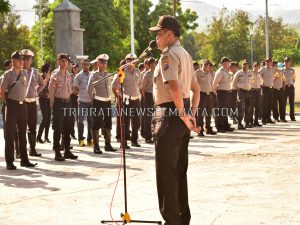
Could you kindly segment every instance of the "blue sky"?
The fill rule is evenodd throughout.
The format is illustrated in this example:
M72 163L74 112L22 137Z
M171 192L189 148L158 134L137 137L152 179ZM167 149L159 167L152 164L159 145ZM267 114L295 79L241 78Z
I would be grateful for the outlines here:
M197 5L202 6L200 5L204 3L213 5L221 8L225 6L229 9L235 10L233 9L255 10L265 10L265 0L182 0L183 8L188 7L189 4L197 2ZM13 6L13 9L17 11L21 15L21 23L27 25L31 27L36 19L35 15L32 8L36 0L10 0L10 2ZM273 11L283 9L300 9L300 0L269 0L269 4L270 14ZM153 0L153 3L156 4L159 0ZM133 0L136 1L142 1L140 0ZM54 0L50 0L51 3ZM19 12L18 10L23 10Z

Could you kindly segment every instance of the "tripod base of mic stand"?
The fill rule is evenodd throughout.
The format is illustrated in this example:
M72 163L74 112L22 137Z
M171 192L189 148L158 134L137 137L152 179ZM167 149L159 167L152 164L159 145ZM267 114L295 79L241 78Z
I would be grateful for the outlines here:
M101 222L102 224L106 223L121 222L124 224L122 225L126 224L133 223L142 223L153 224L157 224L162 225L162 222L160 221L154 221L138 220L132 220L130 219L130 215L127 213L123 214L121 214L121 216L122 220L116 221L102 220Z

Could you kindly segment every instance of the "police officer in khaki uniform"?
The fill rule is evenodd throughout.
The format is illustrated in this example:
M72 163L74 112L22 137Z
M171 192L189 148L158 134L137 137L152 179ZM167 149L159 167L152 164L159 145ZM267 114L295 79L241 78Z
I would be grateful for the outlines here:
M26 147L27 142L26 141L27 114L26 104L25 103L26 95L26 91L28 84L27 76L26 75L26 71L22 70L23 63L22 56L20 52L14 52L11 56L13 67L9 70L5 72L3 79L1 83L1 94L2 98L6 105L5 114L5 130L4 128L5 136L5 158L8 170L13 170L17 167L13 164L14 160L14 138L16 129L18 129L18 138L21 162L20 165L26 167L34 167L36 164L31 163L28 158Z
M218 104L218 112L216 116L216 125L218 132L224 133L228 131L232 132L235 128L231 128L228 122L228 117L230 105L230 97L231 81L229 72L230 64L230 59L224 56L221 60L221 65L222 65L216 72L213 83L213 89L216 94L217 94Z
M145 73L142 84L142 94L144 102L143 105L145 109L145 115L143 115L144 125L144 134L145 142L148 143L153 143L151 129L151 115L154 104L153 97L153 75L156 65L156 60L153 58L149 58L148 61L149 67L150 69Z
M263 125L266 125L267 123L274 124L274 121L271 120L271 112L273 100L273 89L272 91L273 86L274 74L274 70L272 67L272 60L271 58L267 58L265 62L267 62L265 66L259 69L259 72L262 79L263 80L262 85L262 94L263 92L262 105L263 115L262 119Z
M292 67L291 69L291 59L288 57L287 56L284 60L285 65L284 70L283 69L285 79L284 88L285 89L284 110L286 107L287 99L289 99L290 111L290 117L291 121L296 121L295 116L294 110L295 92L295 87L294 87L296 76L295 71Z
M278 70L278 65L277 61L273 61L273 68L275 71L275 73L273 83L273 100L272 107L273 117L276 122L285 122L285 117L284 119L285 114L284 101L284 78L283 71L279 69Z
M162 52L159 62L154 71L154 84L153 91L155 107L155 114L153 120L153 132L155 140L156 160L156 171L158 195L160 211L167 224L174 225L189 225L191 217L188 200L187 174L188 162L188 146L190 138L190 131L200 132L196 125L196 120L194 116L198 106L200 97L200 89L194 74L193 63L192 59L188 52L181 46L179 40L180 32L180 28L179 24L175 18L171 16L160 16L157 26L150 28L150 31L156 32L156 40L158 47ZM193 114L191 115L186 112L192 107ZM193 93L190 108L190 90ZM173 113L176 109L177 115L169 114L171 110Z
M34 54L31 50L27 49L24 49L20 51L23 56L23 69L26 70L28 83L26 99L25 99L27 107L27 117L28 131L27 135L28 137L28 141L30 145L30 149L29 154L31 156L41 156L41 154L36 152L36 138L37 134L36 130L37 120L37 108L36 99L39 92L43 90L49 80L49 73L44 81L42 77L35 68L31 67Z
M125 76L123 86L123 90L124 94L122 97L123 102L125 103L125 107L127 115L124 116L125 128L125 136L126 140L131 139L131 146L138 147L142 146L138 142L138 132L140 125L140 116L137 114L140 109L140 90L139 81L140 75L139 70L135 68L135 64L131 64L129 67L124 70ZM114 76L112 87L114 93L120 90L120 85L118 76ZM131 53L126 56L126 63L130 63L138 57L135 54ZM130 129L129 131L130 123L132 128L131 137L130 136ZM127 144L126 145L128 148Z
M53 149L55 152L55 161L63 161L66 159L76 159L79 157L72 154L70 150L70 143L71 139L70 137L72 120L70 111L68 110L71 107L70 96L72 92L72 85L71 76L68 72L69 62L70 64L70 59L68 55L63 53L60 53L57 58L57 62L59 66L59 69L55 70L52 75L50 79L49 88L49 93L50 103L53 113L53 120L52 127L54 131L53 136ZM60 140L63 135L64 143L65 151L63 158L60 152Z
M111 136L112 122L111 99L111 88L110 86L111 80L108 78L94 85L93 83L106 76L107 76L107 64L109 57L107 54L102 54L97 57L98 63L98 71L93 72L88 83L88 94L92 100L93 108L96 110L94 116L93 127L92 131L94 146L94 153L98 154L102 154L99 144L99 129L102 128L103 130L105 142L105 151L113 152L118 151L111 146Z
M213 74L208 72L209 61L205 60L202 66L202 68L195 71L195 75L197 79L197 81L200 87L200 98L199 109L197 117L197 126L200 126L201 129L198 135L199 136L204 136L204 118L205 116L205 120L206 134L216 135L215 134L217 133L213 131L211 124L212 110L213 105L211 92L213 91L212 85L213 79Z
M232 88L233 90L237 90L237 94L238 116L238 129L243 130L247 128L252 128L252 126L250 123L250 118L251 98L250 94L251 86L252 73L248 70L248 64L247 60L243 60L242 65L242 69L236 72L233 79ZM245 128L242 123L242 122L243 118L245 122Z
M254 62L253 65L253 70L251 71L252 75L251 84L251 92L250 90L251 100L250 119L250 124L251 122L252 126L260 127L262 126L259 122L259 117L261 110L261 86L262 80L258 71L259 69L259 64L256 62ZM254 111L255 109L255 113L254 115Z

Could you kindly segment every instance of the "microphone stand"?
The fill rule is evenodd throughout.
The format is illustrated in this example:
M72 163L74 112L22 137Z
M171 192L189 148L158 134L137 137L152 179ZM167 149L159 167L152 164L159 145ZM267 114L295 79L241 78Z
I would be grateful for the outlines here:
M121 112L124 112L124 107L125 107L122 97L123 99L123 84L125 75L123 71L123 69L125 69L129 67L132 63L135 63L143 59L143 57L148 56L144 54L145 50L138 58L133 61L122 66L121 66L119 70L104 77L92 83L95 85L100 82L116 74L118 74L120 83L120 94L121 96L119 104L120 104L120 111L121 131L121 142L120 147L123 153L123 166L124 188L124 204L125 212L120 214L122 215L121 216L122 220L115 221L111 220L102 220L101 223L103 224L107 223L122 222L123 224L124 225L130 223L138 223L157 224L162 225L162 221L158 221L136 220L131 220L130 216L128 212L127 201L127 183L126 166L125 145L126 142L125 137L125 125L122 113Z

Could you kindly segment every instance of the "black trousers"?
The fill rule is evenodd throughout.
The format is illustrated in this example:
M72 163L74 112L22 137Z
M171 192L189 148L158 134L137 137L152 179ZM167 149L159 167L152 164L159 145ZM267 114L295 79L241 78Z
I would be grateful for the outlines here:
M18 130L18 138L21 161L22 162L27 162L28 158L26 146L27 142L26 139L27 117L27 107L25 103L21 104L19 104L19 102L9 99L8 98L6 106L5 119L5 130L4 128L5 136L5 158L7 165L9 165L13 164L14 160L14 141L16 130L17 128Z
M93 102L93 108L95 108L95 115L92 117L94 117L93 130L98 130L101 128L110 129L111 131L112 127L112 116L111 101L101 101L94 99Z
M191 216L189 207L188 198L187 170L188 168L188 148L190 137L190 131L179 117L173 116L164 116L160 113L162 108L155 107L155 115L152 120L153 130L153 134L155 142L156 162L156 173L158 197L160 211L162 216L166 222L165 225L189 225ZM162 107L167 109L169 107Z
M237 101L238 91L236 90L231 90L230 93L230 108L234 111L236 111L237 107L237 103L238 105ZM236 118L237 116L233 114L232 116Z
M77 110L75 111L77 112L78 107L78 96L74 94L71 94L70 97L71 103L71 107ZM74 138L75 136L75 121L77 124L77 113L76 113L76 116L74 115L71 116L71 134Z
M210 93L208 94L204 92L200 92L200 99L198 114L196 119L197 123L197 126L200 126L202 129L204 126L204 117L205 119L205 125L206 129L211 129L211 120L213 103L212 96Z
M44 138L48 138L49 131L51 120L51 112L50 99L48 98L39 98L40 107L42 116L42 120L40 124L38 134L41 136L44 130L45 130Z
M145 91L144 102L143 104L145 109L145 113L142 117L142 121L144 122L144 133L145 139L151 139L152 137L151 127L152 115L154 105L153 94Z
M37 116L37 106L36 101L31 103L26 102L27 110L27 118L28 134L34 136L35 138L36 134Z
M218 109L217 114L215 118L216 118L216 126L218 130L226 130L229 126L228 120L228 116L230 108L230 91L220 90L217 91Z
M250 116L250 121L249 121L251 124L256 123L256 124L258 123L258 119L260 115L261 109L261 89L259 88L257 89L251 89L250 93L251 97L251 101ZM255 115L254 113L255 110Z
M271 112L273 100L273 93L272 88L264 86L262 88L263 95L262 104L263 114L262 121L265 122L271 119Z
M290 119L295 119L294 108L295 94L295 90L294 85L289 85L291 86L285 86L285 90L284 109L286 108L287 100L287 99L289 100L290 110Z
M70 136L72 129L71 125L72 123L72 118L69 114L67 109L71 107L71 105L70 101L66 101L56 98L55 97L53 108L53 120L52 127L54 132L53 133L53 149L56 150L60 148L60 142L62 135L64 139L64 141L65 149L69 149L71 140Z
M143 116L141 116L141 136L145 138L146 136L146 126L147 126L146 124L145 117ZM145 97L143 96L141 96L140 107L141 109L145 109L145 104L144 106L145 102Z
M124 103L126 112L124 117L125 129L125 136L126 140L128 140L130 136L130 138L133 143L137 142L138 138L138 131L140 127L140 116L142 115L138 115L138 111L140 110L140 103L139 99L136 100L129 100L129 104L127 106L126 102ZM131 126L131 138L130 135L130 124Z
M284 120L285 118L284 95L284 88L280 88L282 89L273 89L273 107L272 105L273 117L275 119L279 119L279 116L281 120Z
M238 114L237 119L238 117L238 122L241 123L244 118L245 123L248 124L250 123L250 116L251 102L251 98L250 91L245 90L241 89L239 89L237 93L237 98Z

